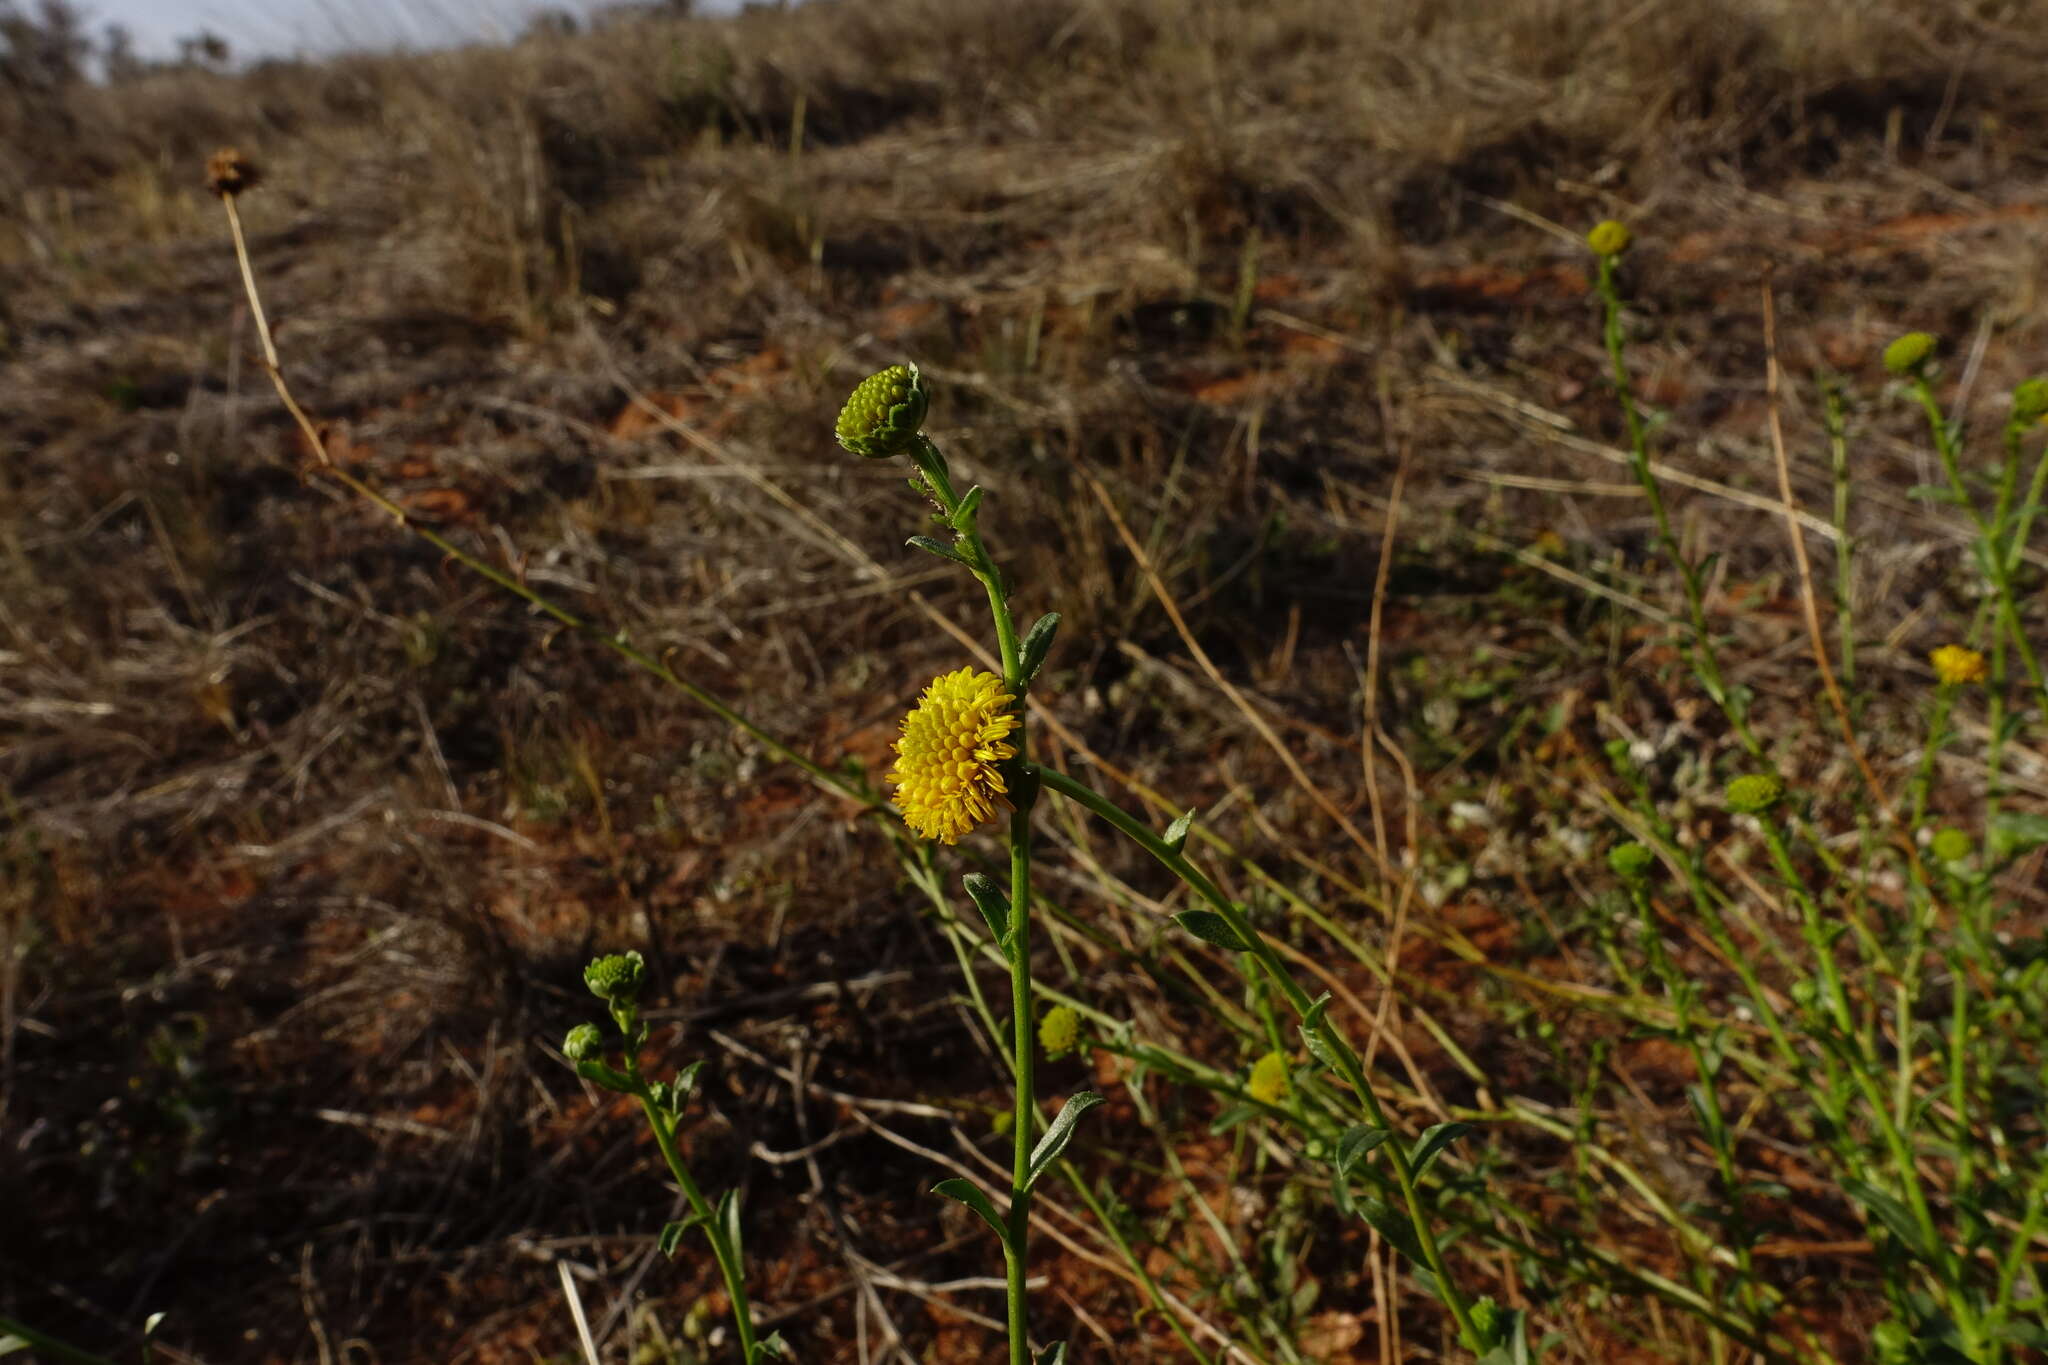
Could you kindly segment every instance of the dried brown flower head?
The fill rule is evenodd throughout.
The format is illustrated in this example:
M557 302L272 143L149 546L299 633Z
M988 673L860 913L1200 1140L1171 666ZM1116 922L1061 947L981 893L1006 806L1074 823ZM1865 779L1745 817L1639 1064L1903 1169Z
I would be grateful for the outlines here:
M222 147L208 159L206 183L209 190L225 197L236 196L260 183L261 176L256 166L234 147Z

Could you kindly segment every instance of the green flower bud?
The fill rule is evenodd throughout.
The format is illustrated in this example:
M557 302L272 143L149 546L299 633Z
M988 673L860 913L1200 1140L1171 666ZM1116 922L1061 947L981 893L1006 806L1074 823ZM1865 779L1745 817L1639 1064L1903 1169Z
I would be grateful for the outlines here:
M1792 983L1788 992L1793 1002L1803 1009L1810 1009L1815 1003L1818 993L1813 981L1802 980Z
M1938 344L1935 336L1924 332L1911 332L1898 337L1886 347L1883 353L1883 361L1887 369L1895 375L1906 376L1917 373L1932 355Z
M1736 813L1758 815L1768 812L1784 798L1785 790L1783 782L1773 774L1751 774L1736 778L1728 784L1725 793L1725 801L1728 808Z
M909 451L919 433L928 409L929 396L915 365L896 364L864 379L851 393L838 418L834 432L840 444L849 451L870 458L885 458Z
M1966 861L1975 851L1974 840L1964 831L1951 827L1944 827L1934 833L1930 841L1930 848L1935 857L1944 862L1952 863Z
M1617 846L1609 852L1608 861L1611 870L1625 882L1634 883L1645 879L1655 863L1655 855L1652 850L1640 842L1630 841Z
M2030 425L2041 421L2048 416L2048 378L2034 378L2023 382L2016 387L2012 395L2012 410L2011 421L2016 425Z
M1079 1018L1074 1010L1063 1004L1048 1011L1042 1019L1039 1028L1039 1040L1043 1051L1048 1057L1057 1058L1074 1051L1079 1044Z
M637 999L645 974L644 958L636 949L595 959L585 968L584 981L593 994L611 1004L630 1003Z
M1484 1296L1471 1304L1469 1310L1472 1327L1479 1339L1474 1345L1474 1349L1482 1354L1501 1344L1502 1316L1498 1303L1490 1296Z
M1609 219L1597 224L1588 234L1586 240L1588 247L1596 254L1603 257L1615 257L1626 251L1632 243L1632 234L1629 228L1621 222Z
M570 1062L580 1062L598 1054L602 1047L602 1035L597 1026L590 1023L583 1023L576 1026L569 1031L562 1045L563 1054Z

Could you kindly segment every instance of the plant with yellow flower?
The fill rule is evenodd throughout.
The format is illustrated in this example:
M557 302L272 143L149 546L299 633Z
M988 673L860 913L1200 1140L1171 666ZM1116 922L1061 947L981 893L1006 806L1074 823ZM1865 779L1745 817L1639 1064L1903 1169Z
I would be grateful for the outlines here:
M1007 1050L1015 1090L1011 1180L1005 1212L975 1183L959 1176L940 1182L934 1189L972 1208L994 1231L1004 1251L1009 1355L1012 1365L1027 1365L1031 1357L1026 1273L1033 1188L1071 1142L1079 1118L1103 1097L1084 1091L1070 1097L1050 1123L1042 1120L1035 1093L1031 952L1031 821L1041 776L1027 758L1027 730L1021 704L1052 643L1059 617L1048 613L1021 636L1016 627L1009 584L982 542L979 526L983 489L956 490L945 457L921 429L930 398L915 366L897 364L870 376L853 389L834 427L840 445L867 458L907 455L915 471L914 484L930 501L951 537L912 536L909 545L959 565L986 589L1002 675L965 667L935 678L903 720L889 780L905 825L922 838L949 845L1005 811L1010 877L1007 889L986 877L970 876L965 885L1010 967L1012 1033Z
M1465 1127L1440 1124L1413 1147L1395 1140L1365 1144L1358 1134L1388 1135L1392 1128L1356 1051L1327 1017L1328 997L1311 998L1243 910L1185 855L1192 816L1182 817L1162 834L1071 775L1030 762L1022 704L1052 642L1059 618L1049 613L1020 637L1012 613L1012 588L989 555L979 531L983 489L956 490L946 459L927 435L911 429L929 410L929 397L914 366L896 365L870 376L853 390L834 428L841 446L866 456L892 450L911 460L914 486L928 498L951 537L911 536L908 545L962 567L980 581L988 598L1002 675L963 668L936 678L905 718L889 778L906 825L923 838L950 845L1007 808L1008 892L989 878L970 876L965 885L1011 969L1013 1036L1009 1053L1015 1083L1017 1116L1008 1213L1001 1214L983 1190L958 1177L935 1188L975 1209L996 1233L1006 1253L1011 1365L1027 1365L1024 1269L1032 1187L1072 1138L1075 1120L1102 1097L1086 1091L1071 1098L1032 1147L1041 1118L1034 1095L1031 1036L1031 819L1038 793L1050 790L1094 813L1174 872L1204 904L1174 916L1181 928L1210 944L1241 955L1263 991L1275 991L1293 1009L1312 1057L1337 1075L1367 1121L1353 1130L1355 1156L1383 1145L1390 1177L1405 1206L1400 1212L1374 1199L1359 1207L1419 1265L1455 1319L1461 1338L1475 1350L1484 1338L1471 1321L1469 1301L1452 1280L1420 1185L1419 1172ZM1286 1060L1276 1052L1254 1072L1255 1093L1284 1095Z
M1015 1095L995 1126L1011 1142L1009 1187L996 1194L963 1177L937 1187L984 1219L1003 1246L1010 1365L1031 1360L1026 1271L1035 1188L1051 1173L1090 1191L1064 1158L1092 1092L1048 1115L1037 1097L1034 1063L1087 1046L1134 1062L1133 1071L1202 1087L1229 1104L1215 1131L1256 1117L1297 1135L1339 1210L1364 1216L1457 1322L1458 1343L1490 1365L1527 1359L1523 1312L1467 1297L1447 1266L1439 1225L1605 1289L1623 1283L1707 1324L1714 1353L1817 1365L1832 1358L1778 1278L1760 1270L1761 1240L1781 1197L1758 1192L1757 1141L1809 1160L1858 1214L1898 1320L1871 1334L1887 1365L1932 1342L1939 1357L2002 1362L2035 1345L2041 1288L2028 1263L2048 1233L2048 1159L2034 1095L2045 979L2030 945L2013 941L2009 888L2048 839L2048 823L2012 789L2008 746L2048 712L2048 688L2026 622L2037 607L2027 554L2031 526L2048 496L2048 450L2025 459L2048 414L2048 379L2013 390L2002 463L1966 464L1963 427L1937 400L1939 340L1911 332L1869 358L1922 407L1947 483L1934 498L1969 519L1983 606L1967 639L1934 650L1929 732L1898 783L1856 751L1863 790L1792 789L1784 779L1814 756L1751 723L1751 696L1718 654L1735 636L1708 614L1710 563L1682 545L1650 449L1658 418L1637 402L1628 367L1621 262L1634 236L1617 220L1592 230L1606 359L1657 552L1674 567L1684 604L1674 634L1695 679L1727 721L1727 749L1741 771L1720 794L1729 819L1701 818L1702 776L1726 765L1706 741L1681 770L1682 803L1655 789L1654 741L1627 736L1607 750L1629 793L1602 792L1628 837L1609 852L1601 909L1633 907L1633 937L1603 939L1614 987L1598 992L1600 1019L1676 1042L1691 1065L1681 1108L1697 1119L1703 1198L1673 1200L1601 1137L1590 1072L1579 1125L1503 1091L1474 1063L1477 1108L1415 1081L1411 1113L1433 1105L1444 1119L1413 1137L1397 1132L1375 1088L1386 1080L1331 1021L1329 996L1311 998L1253 916L1189 854L1192 814L1158 829L1075 778L1033 760L1027 711L1060 618L1019 630L1015 590L981 539L982 488L962 488L924 426L933 395L916 365L893 364L861 380L833 424L840 445L866 460L906 459L937 520L908 543L971 575L987 593L996 662L950 666L921 688L905 715L886 777L893 808L858 775L824 768L648 654L420 522L351 471L323 463L316 470L458 563L706 708L886 827L911 883L938 908ZM1082 1005L1035 1011L1033 818L1048 791L1114 828L1180 880L1192 897L1172 920L1243 977L1245 1004L1210 994L1255 1059L1248 1069L1211 1064ZM1469 1120L1533 1128L1605 1165L1687 1260L1683 1279L1613 1261L1544 1260L1526 1223L1467 1172L1447 1181L1438 1163ZM647 964L632 952L597 958L584 977L611 1020L571 1027L559 1052L585 1082L638 1100L692 1216L661 1230L669 1254L702 1236L723 1280L744 1365L757 1365L781 1344L753 1330L735 1196L707 1197L680 1156L679 1125L697 1067L658 1082L641 1073ZM285 387L243 240L235 198L256 183L255 169L230 152L217 160L210 183L227 212L268 376L316 449L319 430ZM1931 807L1956 783L1941 768L1954 709L1983 704L1982 810L1957 827ZM1841 680L1856 690L1845 407L1831 387L1826 406L1834 456ZM980 842L1005 860L1007 877L968 873L963 888L989 933L956 914L936 860L976 854ZM1011 1011L1002 1028L977 980L970 952L1008 968ZM1400 999L1399 954L1356 938L1358 962L1380 972L1384 1001ZM2007 671L2014 659L2035 687L2039 712L2014 706ZM1150 1286L1143 1259L1119 1242L1135 1279ZM1485 971L1485 949L1445 934ZM1703 942L1709 971L1677 958ZM1761 849L1769 864L1724 875ZM1311 964L1341 994L1352 984ZM1144 1118L1144 1085L1125 1079Z
M1987 676L1987 665L1985 657L1981 652L1954 644L1945 644L1931 651L1929 659L1939 682L1945 686L1958 686L1983 683Z
M1685 1047L1694 1073L1686 1093L1713 1162L1721 1207L1710 1224L1668 1219L1696 1247L1691 1283L1726 1313L1713 1327L1813 1365L1833 1357L1810 1335L1785 1329L1787 1297L1759 1267L1747 1138L1761 1106L1808 1134L1813 1157L1886 1252L1880 1269L1888 1301L1909 1306L1871 1335L1880 1359L1895 1365L1932 1340L1959 1361L2007 1361L2041 1299L2017 1288L2016 1270L2048 1224L2048 1143L2031 1117L2020 1140L2006 1126L2047 1049L2039 988L2022 985L2007 943L2017 905L2000 898L2000 878L2048 843L2048 817L2014 806L2009 756L2014 738L2048 717L2048 682L2027 623L2038 597L2023 586L2031 528L2048 492L2048 450L2026 451L2048 414L2048 380L2030 379L2013 389L2001 460L1979 468L1966 459L1966 428L1938 399L1940 339L1908 331L1873 357L1920 409L1945 482L1918 493L1966 520L1982 605L1973 626L1986 647L1947 642L1926 656L1937 680L1902 783L1884 779L1883 730L1860 725L1872 697L1857 690L1847 404L1835 380L1821 381L1834 476L1839 674L1828 655L1787 465L1780 463L1781 499L1805 598L1810 649L1857 784L1848 791L1794 791L1784 779L1798 746L1753 724L1750 697L1716 659L1729 635L1709 629L1699 567L1680 553L1627 373L1614 233L1595 229L1608 358L1657 543L1676 567L1687 610L1679 640L1698 683L1723 714L1743 771L1725 784L1721 803L1734 817L1727 845L1707 859L1628 739L1611 741L1607 754L1631 797L1614 803L1628 836L1609 853L1609 870L1639 919L1635 948L1604 938L1619 995L1654 1008L1655 1027ZM1933 821L1944 751L1961 737L1951 718L1973 688L1984 687L1983 758L1974 765L1982 838ZM1674 921L1707 939L1734 979L1723 999L1674 959ZM1750 908L1765 883L1751 873L1731 882L1712 867L1759 845L1768 859L1768 916ZM1783 1099L1760 1106L1744 1093L1766 1069L1784 1077ZM2007 668L2015 659L2037 702L2031 715L2013 705ZM1735 1065L1730 1040L1739 1026L1758 1040L1757 1055ZM1667 869L1675 895L1658 896Z

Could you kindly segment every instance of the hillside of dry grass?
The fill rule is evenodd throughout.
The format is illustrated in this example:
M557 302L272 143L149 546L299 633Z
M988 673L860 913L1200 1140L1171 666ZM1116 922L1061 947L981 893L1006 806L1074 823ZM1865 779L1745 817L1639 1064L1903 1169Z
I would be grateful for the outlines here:
M1384 930L1343 893L1370 861L1257 734L1256 715L1348 822L1365 821L1360 716L1369 617L1397 465L1410 458L1380 637L1379 718L1417 767L1387 819L1414 828L1431 910L1538 978L1596 972L1578 924L1556 921L1596 815L1575 798L1575 766L1621 728L1712 756L1723 745L1648 620L1669 601L1620 452L1579 233L1601 217L1631 222L1632 339L1689 547L1722 551L1711 593L1781 761L1824 791L1848 779L1815 705L1766 441L1760 282L1772 282L1801 500L1829 497L1815 376L1837 375L1855 398L1859 619L1880 729L1904 725L1938 616L1970 610L1955 518L1908 493L1929 478L1907 406L1882 399L1881 345L1907 327L1948 338L1951 388L1989 430L1993 396L2043 365L2048 44L2027 4L1733 0L1720 6L1307 0L876 0L611 28L507 48L189 74L71 92L0 146L0 801L4 799L0 1311L123 1357L154 1310L172 1361L499 1361L577 1358L556 1265L569 1263L612 1358L689 1360L718 1295L709 1263L654 1253L666 1198L631 1112L596 1102L554 1055L590 952L636 945L654 964L665 1053L712 1059L689 1143L709 1182L745 1190L758 1296L807 1360L989 1358L986 1291L929 1288L989 1272L989 1249L926 1198L930 1165L872 1128L952 1152L1007 1102L960 1001L961 975L867 826L714 720L501 596L324 481L265 383L218 206L199 184L207 153L234 143L267 173L242 205L286 369L337 461L458 542L632 638L821 762L882 768L898 717L926 679L966 660L940 621L978 630L974 585L901 548L918 515L897 471L837 451L830 420L861 374L912 357L936 385L933 434L990 500L983 527L1037 610L1067 618L1046 682L1049 760L1168 793L1366 936ZM1421 935L1402 964L1500 1085L1570 1103L1569 1054L1604 1037L1601 1021L1462 964ZM1874 1309L1849 1212L1809 1199L1772 1270L1851 1360ZM1114 1269L1047 1242L1045 1311L1074 1318L1080 1360L1180 1358ZM1303 1264L1322 1281L1308 1349L1332 1361L1374 1359L1374 1315L1405 1313L1416 1359L1440 1348L1428 1312L1375 1298L1351 1233L1326 1228ZM1146 924L1161 881L1081 828L1057 826L1048 895L1078 923ZM1555 1304L1562 1359L1707 1359L1641 1310ZM1612 1132L1684 1188L1680 1088L1648 1050ZM1108 998L1143 978L1143 930L1048 948L1045 969ZM1547 1210L1570 1161L1552 1140L1502 1138L1499 1174ZM1407 1041L1422 1075L1463 1104L1475 1091L1420 1031ZM1162 996L1150 1020L1235 1063L1195 1011ZM1163 1115L1200 1171L1223 1166L1195 1108ZM948 1107L957 1126L865 1109L844 1096ZM1652 1264L1667 1252L1626 1225L1591 1230ZM1190 646L1248 699L1233 706ZM1138 556L1187 620L1177 631Z

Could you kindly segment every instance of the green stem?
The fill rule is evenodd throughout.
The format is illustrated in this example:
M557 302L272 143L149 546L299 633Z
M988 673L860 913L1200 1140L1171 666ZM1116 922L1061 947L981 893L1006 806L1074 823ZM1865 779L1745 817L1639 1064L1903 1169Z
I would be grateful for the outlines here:
M1078 780L1050 768L1038 769L1042 784L1088 809L1133 840L1183 880L1223 919L1299 1016L1306 1019L1316 1006L1261 934L1208 877L1133 815ZM1481 1341L1464 1298L1453 1281L1423 1204L1407 1146L1398 1139L1383 1143L1427 1268L1431 1272L1468 1348L1476 1351ZM1353 1050L1333 1025L1323 1025L1335 1071L1351 1089L1371 1125L1392 1132L1388 1119Z
M1645 886L1638 879L1628 889L1640 920L1650 963L1670 999L1675 1019L1675 1029L1691 1057L1698 1080L1698 1109L1728 1205L1727 1234L1731 1237L1739 1275L1739 1291L1750 1322L1768 1327L1751 1250L1753 1237L1744 1207L1742 1181L1736 1165L1733 1138L1728 1129L1718 1082L1719 1061L1711 1059L1692 1018L1697 986L1680 972L1665 947L1661 929Z
M1034 1082L1035 1041L1030 966L1030 822L1035 786L1027 777L1019 790L1010 823L1011 863L1010 956L1012 997L1014 1100L1012 1189L1008 1219L1009 1234L1005 1244L1011 1365L1029 1365L1027 1281L1030 1202L1029 1161L1035 1135L1037 1113Z
M1994 593L2000 626L2019 655L2044 706L2048 711L2048 680L2035 649L2026 634L2014 600L2008 552L1971 497L1962 475L1955 430L1943 413L1924 372L1913 376L1913 391L1924 412L1953 497L1964 510L1977 533L1980 565Z
M1835 590L1838 618L1841 680L1844 690L1852 694L1851 710L1861 710L1853 695L1856 682L1856 643L1854 625L1854 543L1848 524L1850 485L1845 407L1841 391L1832 381L1823 380L1823 385L1833 480L1833 522L1836 532L1836 567Z
M2017 511L2015 525L2010 535L2006 549L2006 566L2009 573L2018 568L2030 537L2032 523L2039 510L2043 496L2048 493L2048 449L2044 449L2037 461L2029 483L2027 495Z
M658 1106L639 1073L637 1060L629 1049L627 1054L628 1072L665 1161L704 1230L728 1293L744 1365L753 1364L758 1350L742 1268L712 1205L708 1202L682 1158L674 1140L673 1120Z
M1172 1310L1157 1282L1119 1227L1070 1162L1061 1161L1059 1168L1076 1194L1088 1208L1131 1272L1142 1286L1155 1311L1163 1317L1197 1365L1213 1365L1212 1358L1200 1348L1182 1321L1179 1313Z
M1875 1077L1878 1063L1870 1054L1869 1042L1857 1027L1833 953L1831 937L1822 922L1819 906L1800 880L1782 832L1767 815L1759 820L1774 864L1801 912L1804 934L1817 963L1829 1017L1844 1045L1856 1051L1842 1069L1860 1093L1882 1140L1910 1210L1933 1261L1928 1267L1967 1344L1976 1340L1976 1316L1961 1292L1961 1277L1947 1242L1935 1224L1909 1143Z
M1683 555L1650 460L1648 434L1635 399L1626 360L1622 321L1623 304L1615 276L1616 257L1600 255L1596 288L1603 305L1603 341L1611 364L1611 378L1629 435L1631 468L1651 509L1660 549L1678 571L1687 605L1691 639L1684 651L1703 688L1728 718L1745 750L1757 758L1763 755L1762 745L1749 726L1746 705L1726 684L1712 640L1705 607L1704 584L1697 567Z
M2020 1268L2025 1262L2027 1253L2044 1221L2048 1221L2048 1158L2037 1168L2027 1188L2023 1213L2013 1238L1999 1266L1997 1294L1991 1310L1991 1325L1996 1326L2009 1316L2014 1304L2013 1296Z
M1012 811L1009 824L1010 894L1008 943L1004 946L1011 970L1012 1010L1012 1066L1014 1082L1012 1188L1004 1238L1009 1356L1012 1365L1029 1365L1028 1259L1031 1195L1029 1171L1037 1124L1033 987L1030 969L1030 890L1031 814L1038 790L1035 772L1028 763L1027 712L1021 704L1028 680L1023 675L1019 641L1001 574L979 536L974 509L966 509L952 485L945 460L934 443L920 434L911 455L939 512L954 532L959 552L986 592L999 648L1006 690L1017 700L1016 726L1008 738L1016 754L1010 762Z
M73 1362L77 1365L113 1365L106 1358L81 1350L8 1317L0 1316L0 1335L12 1335L55 1360Z

